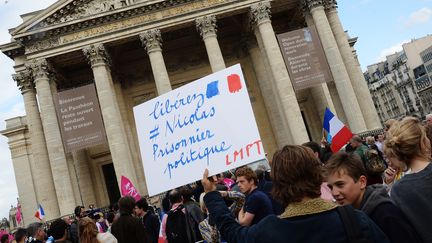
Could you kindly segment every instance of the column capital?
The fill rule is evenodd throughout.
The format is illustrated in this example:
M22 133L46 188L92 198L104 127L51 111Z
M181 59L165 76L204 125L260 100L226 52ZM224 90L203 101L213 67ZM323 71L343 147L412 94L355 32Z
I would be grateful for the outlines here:
M26 69L27 70L24 70L12 75L12 77L16 82L18 87L21 91L22 94L29 91L34 90L35 87L34 86L32 74L30 70Z
M326 0L302 0L303 7L304 9L308 9L310 11L317 7L324 7L326 3Z
M325 9L328 10L336 10L338 7L337 0L327 0L325 4Z
M102 43L96 43L98 44L93 44L86 47L82 50L88 61L92 66L99 64L110 66L111 62L110 56Z
M41 59L36 59L29 62L24 65L31 71L31 72L34 78L34 81L41 78L48 78L53 74L53 70L51 66L47 60L43 58Z
M270 20L271 16L271 12L270 10L271 6L270 2L267 1L265 2L256 3L250 7L250 18L251 26L259 25L265 22L271 21Z
M200 34L203 39L204 39L211 36L216 36L217 31L216 18L214 15L208 15L210 16L206 16L198 18L195 20L196 24L196 27Z
M154 51L161 51L162 45L161 31L158 29L153 29L145 31L139 35L139 37L143 45L149 54L150 53Z

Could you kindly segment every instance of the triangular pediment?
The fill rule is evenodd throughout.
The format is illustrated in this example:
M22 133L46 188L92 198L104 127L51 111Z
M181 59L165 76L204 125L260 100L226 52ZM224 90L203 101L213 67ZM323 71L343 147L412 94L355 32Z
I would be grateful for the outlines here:
M26 20L20 25L14 29L11 33L12 36L23 36L34 33L36 30L50 29L50 27L57 27L78 22L82 19L86 19L96 16L104 15L106 13L122 11L123 9L134 8L130 6L142 3L152 3L163 2L163 0L60 0L47 8L40 11L32 17Z
M44 20L58 11L62 9L67 5L75 1L73 0L59 0L45 9L37 11L38 12L31 17L25 19L24 22L12 30L11 35L13 36L20 35L24 34L30 30L35 28L35 26L41 26L41 24Z

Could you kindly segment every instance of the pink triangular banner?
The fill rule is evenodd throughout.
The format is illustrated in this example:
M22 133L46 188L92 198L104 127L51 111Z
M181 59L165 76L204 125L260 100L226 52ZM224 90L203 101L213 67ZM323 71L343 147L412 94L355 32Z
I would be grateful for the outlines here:
M121 178L121 195L124 196L130 196L132 197L137 201L141 199L141 197L136 188L133 184L127 177L123 176Z

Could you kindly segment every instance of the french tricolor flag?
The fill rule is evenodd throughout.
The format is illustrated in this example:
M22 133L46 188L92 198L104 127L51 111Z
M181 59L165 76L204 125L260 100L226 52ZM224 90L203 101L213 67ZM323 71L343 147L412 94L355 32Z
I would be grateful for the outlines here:
M38 208L35 214L35 217L39 219L39 220L43 220L45 216L45 215L44 211L41 205L39 204L38 203Z
M327 141L331 144L331 148L333 152L337 152L350 140L353 135L351 131L331 112L328 108L326 108L324 116L324 122L323 126L325 131L327 132Z

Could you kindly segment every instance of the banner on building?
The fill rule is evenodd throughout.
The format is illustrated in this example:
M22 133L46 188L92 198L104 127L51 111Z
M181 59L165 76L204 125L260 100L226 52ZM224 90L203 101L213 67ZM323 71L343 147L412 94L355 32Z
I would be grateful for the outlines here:
M205 168L209 169L210 174L220 173L240 166L264 159L265 155L255 120L241 68L239 64L200 79L135 107L134 113L141 153L149 195L152 196L163 192L201 179Z
M332 78L327 60L317 32L315 26L301 29L277 35L279 43L290 77L292 83L295 90L301 90L325 82L330 82Z
M91 84L60 92L58 92L57 107L57 114L62 135L64 147L67 152L73 152L88 147L104 143L106 143L106 136L98 100L94 84Z

